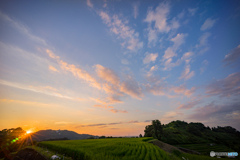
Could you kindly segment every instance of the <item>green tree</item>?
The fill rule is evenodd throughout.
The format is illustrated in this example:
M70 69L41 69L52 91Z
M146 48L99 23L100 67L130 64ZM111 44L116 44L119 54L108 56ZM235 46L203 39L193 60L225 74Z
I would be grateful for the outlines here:
M160 121L158 120L152 120L152 124L154 132L154 136L159 140L161 140L162 135L163 133L163 129Z
M140 134L139 136L141 139L142 135L142 134Z
M154 132L153 127L152 125L147 125L145 128L144 133L144 137L152 137Z

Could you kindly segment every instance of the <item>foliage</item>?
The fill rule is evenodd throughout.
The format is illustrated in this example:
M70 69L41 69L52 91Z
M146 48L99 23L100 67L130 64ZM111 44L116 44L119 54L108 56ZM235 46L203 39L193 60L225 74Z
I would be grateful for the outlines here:
M2 156L6 156L10 155L11 152L15 152L16 151L26 142L25 134L26 132L19 127L18 128L4 129L1 131L0 132L0 147L1 149L0 154L0 158L4 157Z
M142 138L142 134L140 134L139 137Z
M152 123L153 128L154 132L154 137L155 137L159 140L161 140L163 130L162 127L161 122L158 120L153 120Z
M144 137L153 137L154 131L154 129L152 125L149 125L145 127L144 134L145 132Z

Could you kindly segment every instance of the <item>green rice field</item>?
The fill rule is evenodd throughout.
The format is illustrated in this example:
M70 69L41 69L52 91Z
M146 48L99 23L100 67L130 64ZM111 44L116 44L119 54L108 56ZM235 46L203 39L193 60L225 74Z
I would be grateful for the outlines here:
M216 159L209 156L204 156L185 154L185 153L178 155L171 154L162 150L159 147L147 142L148 141L154 138L109 138L107 139L95 139L75 140L53 141L44 141L39 143L38 146L44 149L46 149L68 157L72 157L72 159L76 160L80 159L81 160L103 160L101 159L108 160L181 160L183 156L189 160L211 160Z

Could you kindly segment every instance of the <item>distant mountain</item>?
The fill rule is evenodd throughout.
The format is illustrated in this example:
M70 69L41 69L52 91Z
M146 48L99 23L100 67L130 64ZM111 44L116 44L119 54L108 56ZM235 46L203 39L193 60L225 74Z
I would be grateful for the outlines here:
M79 134L75 132L66 130L54 130L48 129L50 130L41 130L32 134L32 136L31 134L32 140L40 141L52 139L61 139L66 138L70 140L86 139L93 136L93 137L98 138L98 136L95 136L87 134Z

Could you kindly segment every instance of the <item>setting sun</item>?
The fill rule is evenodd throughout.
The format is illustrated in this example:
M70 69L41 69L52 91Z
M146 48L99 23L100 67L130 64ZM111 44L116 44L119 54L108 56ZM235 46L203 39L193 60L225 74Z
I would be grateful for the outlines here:
M31 132L30 130L25 133L29 134L31 133Z

